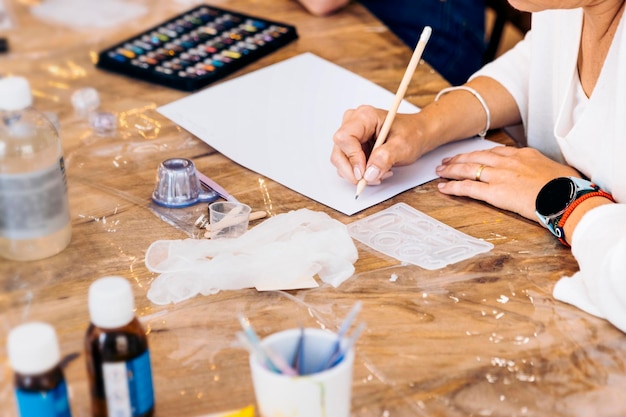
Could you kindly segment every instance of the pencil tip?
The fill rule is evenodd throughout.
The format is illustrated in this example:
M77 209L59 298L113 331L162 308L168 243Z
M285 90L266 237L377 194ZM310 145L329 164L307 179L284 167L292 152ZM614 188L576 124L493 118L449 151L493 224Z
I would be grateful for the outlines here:
M365 180L364 179L360 179L358 183L356 188L355 195L355 200L358 199L359 195L360 195L364 188L367 184Z

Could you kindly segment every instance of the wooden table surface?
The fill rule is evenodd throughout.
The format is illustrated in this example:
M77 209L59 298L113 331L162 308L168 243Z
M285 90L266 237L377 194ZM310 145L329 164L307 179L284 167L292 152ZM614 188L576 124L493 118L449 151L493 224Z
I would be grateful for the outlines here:
M358 318L368 326L356 345L352 406L352 416L625 416L626 404L620 396L626 386L626 338L611 325L552 298L551 293L555 281L578 270L573 256L537 224L479 202L439 194L434 180L349 218L232 162L155 112L155 108L188 94L95 69L93 62L97 52L194 5L188 1L145 1L149 11L134 22L109 28L82 28L32 17L27 1L3 1L14 27L0 32L10 40L11 53L0 55L0 75L22 74L31 80L38 108L59 114L67 169L73 229L72 243L63 253L43 261L20 263L0 259L0 416L16 416L10 371L6 357L6 335L10 328L26 320L44 320L55 326L59 336L74 416L89 416L89 407L83 341L88 322L87 289L94 280L105 275L121 275L132 281L138 314L147 331L152 356L157 416L201 416L254 404L247 352L236 342L237 314L246 314L261 336L301 325L335 329L358 299L364 304ZM164 222L150 206L157 163L171 156L191 157L200 171L217 181L239 200L274 215L301 208L321 211L346 224L403 202L465 233L495 244L492 251L435 271L400 263L357 242L359 257L355 274L340 286L286 292L226 291L166 306L153 305L145 295L155 277L144 265L145 250L155 240L187 238L192 219L207 206L165 215L174 225ZM223 0L210 4L296 25L300 39L236 73L234 77L305 52L312 52L394 92L412 53L363 8L356 4L329 18L312 18L293 0ZM101 109L117 113L120 125L115 137L96 136L85 120L75 115L69 97L80 87L95 87L101 95ZM419 107L428 104L447 83L425 63L417 69L406 98Z

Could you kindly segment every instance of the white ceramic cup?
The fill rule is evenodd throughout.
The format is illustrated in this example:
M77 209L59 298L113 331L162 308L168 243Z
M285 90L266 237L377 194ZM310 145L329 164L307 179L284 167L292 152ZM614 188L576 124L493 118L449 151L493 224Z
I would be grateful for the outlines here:
M256 354L252 353L249 360L257 404L261 417L350 417L354 353L351 348L342 360L333 367L323 371L299 376L289 376L272 371L265 366ZM318 370L327 360L337 340L336 334L320 329L309 328L304 330L303 370ZM284 358L288 363L292 363L301 333L301 329L290 329L270 335L261 341L261 345L269 347L272 351Z

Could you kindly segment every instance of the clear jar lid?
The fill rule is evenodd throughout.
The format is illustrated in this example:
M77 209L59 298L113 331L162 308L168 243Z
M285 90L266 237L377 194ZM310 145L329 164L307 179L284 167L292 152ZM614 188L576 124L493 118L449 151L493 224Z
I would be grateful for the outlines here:
M134 317L134 300L131 285L125 278L117 276L110 276L101 278L92 283L89 289L88 298L88 303L91 321L96 326L107 329L123 327L132 321Z
M32 105L33 101L30 85L27 79L23 77L11 76L10 77L0 78L0 110L15 111L24 109Z
M7 348L10 365L15 372L25 375L35 375L47 372L59 364L60 358L60 351L57 336L53 327L47 323L39 322L30 322L17 326L9 332Z

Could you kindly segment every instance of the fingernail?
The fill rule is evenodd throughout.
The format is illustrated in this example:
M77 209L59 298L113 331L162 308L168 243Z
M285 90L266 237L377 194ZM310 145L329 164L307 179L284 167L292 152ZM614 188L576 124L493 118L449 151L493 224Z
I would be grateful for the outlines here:
M380 169L373 165L367 168L365 173L364 178L367 182L372 182L377 180L380 173Z
M358 166L354 166L353 170L354 176L357 181L361 179L362 178L362 174L359 167Z
M384 174L382 175L381 180L385 180L393 176L393 171L389 170L391 171L388 171Z

